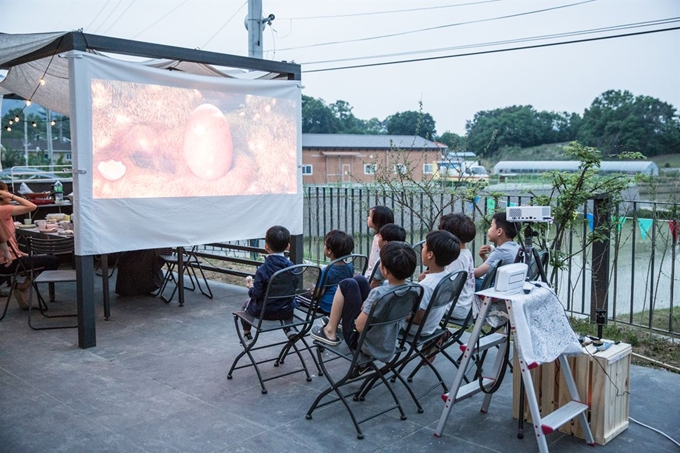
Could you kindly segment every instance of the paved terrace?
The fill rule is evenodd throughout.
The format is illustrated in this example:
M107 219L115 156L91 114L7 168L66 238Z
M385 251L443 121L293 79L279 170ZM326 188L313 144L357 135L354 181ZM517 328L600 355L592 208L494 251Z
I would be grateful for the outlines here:
M316 376L308 383L300 373L267 383L269 394L262 395L252 368L235 372L233 381L225 377L232 360L240 349L231 314L247 296L245 288L213 282L214 300L187 290L185 307L179 307L176 301L166 304L154 297L112 298L112 320L103 321L102 308L98 306L97 347L86 350L78 349L76 329L34 332L26 325L26 315L12 302L7 316L0 324L0 451L5 452L282 452L373 451L430 452L538 452L530 425L523 440L516 439L516 422L511 416L512 394L510 373L492 401L488 414L480 414L481 394L456 405L441 438L432 436L443 405L437 390L423 398L424 414L419 414L401 386L395 385L409 419L401 421L396 410L361 425L366 437L359 441L346 411L339 403L316 411L312 421L303 417L315 396L328 385L325 378ZM633 365L631 373L630 416L679 440L680 436L680 375ZM677 446L655 432L632 423L628 429L605 446L588 447L584 441L559 432L547 436L551 452L678 452ZM361 405L371 409L385 401L385 389L375 389ZM429 386L432 376L426 371L415 379L415 386ZM75 287L66 290L58 288L58 299L74 298ZM296 363L290 358L284 366L291 367Z

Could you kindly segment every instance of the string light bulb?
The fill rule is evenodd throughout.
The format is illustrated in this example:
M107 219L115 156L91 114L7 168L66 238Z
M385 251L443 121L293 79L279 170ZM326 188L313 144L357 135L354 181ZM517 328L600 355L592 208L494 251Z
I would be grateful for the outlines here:
M11 125L15 122L14 121L10 119L9 121L9 125Z
M8 132L12 132L10 131L12 130L10 126L6 126L5 130L6 129Z
M32 102L30 101L32 100L26 100L26 106L30 106Z
M34 121L33 120L32 125L33 127L37 127L37 123Z
M17 124L20 120L19 116L17 114L14 119L14 120Z
M41 78L40 81L40 85L44 86L46 83L45 79L43 78Z
M50 124L52 125L50 126L54 126L56 125L56 121L54 120L52 120Z

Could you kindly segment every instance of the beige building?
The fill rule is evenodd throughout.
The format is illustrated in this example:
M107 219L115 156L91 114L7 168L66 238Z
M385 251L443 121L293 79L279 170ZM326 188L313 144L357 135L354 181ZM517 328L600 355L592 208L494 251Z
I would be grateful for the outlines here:
M304 184L338 184L369 183L374 180L376 171L397 173L411 170L413 179L420 180L424 174L433 174L433 164L448 150L446 146L417 136L391 135L310 134L302 134L302 168Z

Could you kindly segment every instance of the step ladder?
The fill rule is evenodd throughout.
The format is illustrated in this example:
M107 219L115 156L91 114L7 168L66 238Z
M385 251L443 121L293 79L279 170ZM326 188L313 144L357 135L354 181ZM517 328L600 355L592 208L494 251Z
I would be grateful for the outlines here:
M437 437L441 436L453 405L482 391L479 384L476 380L468 384L461 385L464 377L464 372L467 368L471 359L477 354L497 345L499 349L492 370L491 377L483 377L482 385L486 391L495 384L495 377L499 375L500 367L505 366L504 359L506 350L509 346L509 335L503 334L493 334L480 338L481 332L490 309L493 298L485 296L478 316L466 346L461 346L463 356L449 393L442 396L445 402L444 408L434 434ZM523 383L527 390L526 395L539 448L540 453L548 453L548 447L545 435L553 432L577 416L583 429L584 438L589 445L594 445L594 439L586 415L589 406L581 401L567 359L563 354L558 357L570 395L571 401L546 416L541 417L537 399L532 381L530 370L532 364L527 365L522 356L521 345L515 342L516 351ZM505 300L511 332L515 333L515 323L511 300ZM492 394L486 392L480 412L486 413L491 402Z

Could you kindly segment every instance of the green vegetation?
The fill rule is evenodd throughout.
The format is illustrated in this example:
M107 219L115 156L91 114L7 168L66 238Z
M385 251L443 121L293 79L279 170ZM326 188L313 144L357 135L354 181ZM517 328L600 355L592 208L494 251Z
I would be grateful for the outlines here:
M650 160L654 161L660 169L665 168L676 168L676 169L680 168L680 153L675 154L668 154L651 157L650 156Z

